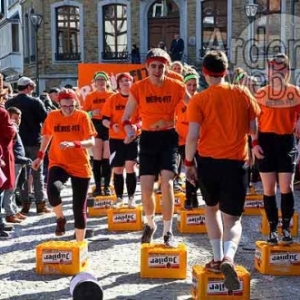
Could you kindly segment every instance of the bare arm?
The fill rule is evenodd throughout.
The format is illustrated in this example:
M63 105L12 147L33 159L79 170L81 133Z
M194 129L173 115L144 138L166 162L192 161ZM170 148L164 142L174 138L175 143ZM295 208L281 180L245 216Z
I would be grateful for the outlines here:
M129 121L135 110L137 106L137 102L133 95L130 93L124 112L122 119L122 123L123 125L126 121L127 123L124 127L125 133L126 131L127 136L124 141L126 144L131 142L135 137L135 131L133 127L130 123Z
M249 126L249 134L251 135L252 139L253 141L253 139L257 139L257 133L258 125L257 118L254 118L256 119L250 121Z
M186 90L184 95L183 102L186 104L184 105L188 105L189 102L191 98L191 96L187 90Z

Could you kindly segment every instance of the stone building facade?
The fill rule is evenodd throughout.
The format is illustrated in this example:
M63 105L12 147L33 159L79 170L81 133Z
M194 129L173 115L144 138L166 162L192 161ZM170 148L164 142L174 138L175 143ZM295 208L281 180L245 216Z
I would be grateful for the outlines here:
M300 31L297 27L300 14L300 2L293 0L142 0L64 0L59 1L51 0L22 0L21 4L22 8L22 27L24 47L24 74L35 79L35 53L33 32L30 23L30 13L37 12L43 15L43 22L37 34L38 41L40 90L48 89L53 86L63 86L67 84L77 85L77 63L131 63L131 47L134 43L139 47L142 63L149 48L157 46L158 41L164 41L168 49L175 33L179 33L185 44L183 61L195 65L200 64L205 52L210 49L221 49L227 52L232 68L237 65L248 69L252 73L256 75L264 72L265 62L268 57L279 51L285 52L291 56L297 73L297 49ZM245 12L245 2L258 3L258 11L254 22L250 24ZM294 11L294 19L289 15ZM290 40L294 41L287 46Z

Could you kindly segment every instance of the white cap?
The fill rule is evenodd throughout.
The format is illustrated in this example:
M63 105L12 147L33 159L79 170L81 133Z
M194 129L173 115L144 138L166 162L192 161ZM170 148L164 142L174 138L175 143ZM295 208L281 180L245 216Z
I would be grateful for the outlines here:
M18 86L24 86L31 85L36 86L36 84L28 77L24 77L24 76L20 78L17 83Z

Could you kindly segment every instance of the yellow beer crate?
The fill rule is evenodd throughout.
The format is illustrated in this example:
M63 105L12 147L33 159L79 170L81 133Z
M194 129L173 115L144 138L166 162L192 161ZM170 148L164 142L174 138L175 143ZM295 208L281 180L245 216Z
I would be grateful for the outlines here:
M269 246L266 241L256 241L255 260L255 267L259 272L263 274L274 275L281 275L279 276L288 275L300 275L300 244L296 243L288 246L284 245Z
M292 220L291 218L290 227L291 234L293 237L297 237L298 235L298 213L294 213ZM264 210L261 210L262 217L261 230L262 234L264 235L268 235L269 233L269 225L268 220L266 214ZM282 224L281 211L279 211L279 216L278 231L280 235L282 232Z
M196 209L190 210L180 209L177 214L177 230L183 233L205 233L207 232L205 220L205 209L203 208L198 208Z
M141 244L141 266L140 276L143 278L166 278L185 279L187 275L187 247L183 243L179 243L177 247L175 248L166 247L165 245L161 244Z
M116 196L114 195L110 195L112 196L104 196L92 197L88 198L88 216L91 217L102 216L107 215L107 211L111 208L116 201Z
M113 208L108 210L107 214L108 216L108 230L111 231L139 231L143 229L142 209L142 205L135 208L129 208L125 206L123 206L123 207L115 209Z
M192 271L192 289L191 287L192 298L196 300L212 300L225 299L250 300L250 273L242 266L237 265L235 268L237 272L240 283L240 289L232 291L227 290L224 285L224 277L222 273L216 273L206 270L203 266L195 265Z
M246 197L244 207L244 214L247 215L260 215L261 213L261 209L265 208L264 207L263 198L263 194L259 194L256 193L252 194L247 194Z
M181 210L184 206L184 202L186 197L184 193L182 192L176 192L174 195L174 213L177 213L180 208ZM162 212L162 203L163 201L162 194L155 194L155 203L156 201L155 209L155 213L157 214L161 214Z
M64 241L48 241L50 242L45 242L36 246L36 272L39 274L55 274L74 275L81 272L85 271L87 269L88 257L88 246L86 241L79 242L73 241L68 242Z

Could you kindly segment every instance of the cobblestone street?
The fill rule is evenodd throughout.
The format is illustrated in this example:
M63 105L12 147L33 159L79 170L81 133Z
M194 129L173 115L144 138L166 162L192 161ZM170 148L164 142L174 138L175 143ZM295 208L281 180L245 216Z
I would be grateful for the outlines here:
M191 271L193 264L202 264L211 258L210 245L206 234L180 234L176 228L176 217L174 217L173 229L178 239L188 246L188 271L186 280L162 279L146 279L140 278L140 242L141 232L129 232L119 233L107 231L107 217L97 217L88 219L88 227L95 229L95 236L89 240L89 265L88 272L94 275L98 280L104 291L104 299L154 299L170 300L177 299L191 299ZM30 217L21 225L16 225L12 240L6 241L1 241L0 252L1 257L0 264L0 299L23 300L46 300L71 299L69 288L71 276L45 275L38 275L35 271L35 246L45 241L59 239L54 237L55 221L54 214L41 216L36 216L32 211ZM300 299L300 276L277 276L261 275L254 267L254 242L264 238L259 231L261 216L244 216L243 221L243 237L236 258L236 262L244 266L251 274L251 300L271 299L290 300ZM70 189L66 188L63 192L63 199L67 220L67 234L60 240L71 240L74 233L71 206ZM158 229L155 235L156 242L160 242L162 234L162 224L161 217L158 217ZM299 212L299 192L297 192L297 212ZM107 238L106 242L101 240Z

